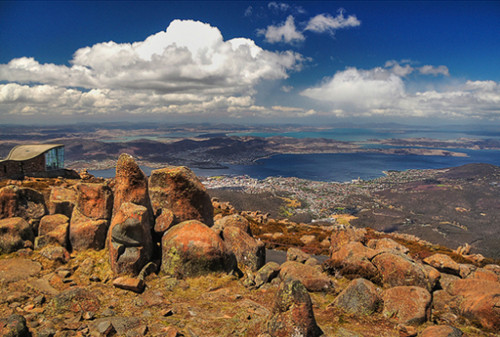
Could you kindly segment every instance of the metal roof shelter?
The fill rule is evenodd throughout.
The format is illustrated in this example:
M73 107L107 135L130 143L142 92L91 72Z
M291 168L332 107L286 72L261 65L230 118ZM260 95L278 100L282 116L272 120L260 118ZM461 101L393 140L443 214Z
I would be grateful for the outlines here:
M64 144L38 144L36 145L20 145L16 146L11 150L9 154L5 160L22 161L31 159L36 157L41 154L60 147L64 147Z

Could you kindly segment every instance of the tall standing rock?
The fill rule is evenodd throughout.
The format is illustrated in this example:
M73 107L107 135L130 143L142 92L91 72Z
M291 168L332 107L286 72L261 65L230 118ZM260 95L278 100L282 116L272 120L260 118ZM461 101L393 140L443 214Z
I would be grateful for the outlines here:
M73 210L70 223L70 232L69 237L72 248L76 250L95 249L103 249L110 220L112 210L113 196L111 189L105 184L97 183L81 183L76 186L77 194L76 204Z
M198 220L210 227L213 225L213 208L211 200L205 188L193 172L189 168L181 166L181 167L170 166L165 168L153 171L149 180L151 202L154 211L156 215L160 209L170 209L179 223L188 220Z
M111 268L115 274L128 274L137 275L146 264L150 261L153 251L153 246L148 211L146 207L127 202L122 204L120 208L114 216L108 234L108 243Z
M133 157L127 154L121 154L117 162L116 169L116 173L114 195L113 214L116 214L122 204L128 202L143 206L147 209L152 221L152 215L151 204L148 191L148 180L146 176L134 160Z
M289 278L280 284L276 297L273 313L268 323L268 333L274 337L286 337L293 336L314 337L321 336L323 333L317 324L315 319L310 296L303 284L297 280Z

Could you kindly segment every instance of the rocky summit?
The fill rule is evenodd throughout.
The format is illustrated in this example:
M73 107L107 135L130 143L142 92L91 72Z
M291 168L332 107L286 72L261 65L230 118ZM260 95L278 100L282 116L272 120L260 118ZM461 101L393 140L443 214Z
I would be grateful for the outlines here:
M168 167L154 171L148 179L131 156L123 153L118 160L115 179L99 179L83 173L81 179L39 178L0 181L0 336L209 336L293 337L340 336L497 336L500 329L500 264L477 254L470 254L466 246L453 250L405 234L391 234L345 225L308 225L272 218L267 214L237 210L228 203L212 198L194 173L186 167Z

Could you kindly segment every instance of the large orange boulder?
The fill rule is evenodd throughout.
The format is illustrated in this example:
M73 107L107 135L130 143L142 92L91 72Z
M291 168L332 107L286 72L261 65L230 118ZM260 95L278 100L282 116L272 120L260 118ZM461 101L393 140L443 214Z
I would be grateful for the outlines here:
M51 191L48 204L49 214L61 214L65 215L69 218L71 217L77 198L77 194L75 188L72 187L70 188L58 186L53 186Z
M435 285L429 280L428 273L422 265L418 264L409 258L398 254L386 253L381 253L373 258L372 262L376 267L381 275L383 284L390 287L401 286L416 286L424 288L430 291Z
M412 286L397 286L386 290L382 293L382 297L384 304L383 312L384 316L396 318L400 324L422 324L430 317L431 294L424 288Z
M281 269L279 275L282 280L287 280L285 279L290 278L298 280L305 286L307 290L315 292L333 290L334 285L331 279L325 274L321 272L319 268L303 264L298 262L292 261L287 261L281 265Z
M92 183L81 183L77 185L76 184L77 196L76 206L81 214L90 219L100 219L109 220L111 217L113 202L113 195L111 189L106 184Z
M357 278L359 279L352 280L348 286L337 296L333 303L334 306L344 310L345 311L352 314L357 314L368 315L376 311L381 301L377 287L371 282L362 278Z
M69 239L69 220L67 216L62 214L55 214L51 215L47 215L42 218L40 222L38 232L38 236L35 241L36 248L40 248L46 245L53 243L58 244L66 248L68 247Z
M314 315L311 298L305 286L298 280L289 278L285 280L280 284L276 297L272 315L268 322L268 333L274 337L287 337L292 336L315 337L323 335L322 331L316 322Z
M252 271L258 271L265 263L266 255L265 246L263 242L254 238L241 228L233 226L227 226L223 231L223 238L227 249L235 255L239 268L243 270L248 269Z
M127 202L146 207L151 218L152 219L151 203L149 198L148 185L148 181L147 177L135 161L132 156L125 154L121 154L117 162L116 169L114 192L113 214L117 213L122 204Z
M403 254L407 254L409 251L409 249L403 245L398 243L395 241L389 238L383 238L379 239L373 239L367 242L367 246L379 252L398 252Z
M421 333L420 337L459 337L463 336L463 335L462 331L452 326L448 325L434 325L436 326L431 326L424 329Z
M423 260L425 263L433 267L442 272L459 276L460 274L460 265L447 255L443 254L435 254L428 257Z
M204 224L196 220L189 220L181 223L173 227L165 233L162 239L162 262L161 269L163 273L179 277L200 275L220 271L227 271L233 267L230 253L227 251L223 241L213 230Z
M149 191L153 210L156 214L159 209L170 209L174 214L178 222L190 220L198 220L210 227L213 225L213 206L209 195L203 185L196 176L189 168L181 166L181 167L170 166L162 169L152 171L149 181Z
M89 249L99 250L104 248L105 245L106 235L109 225L109 221L104 219L92 219L85 216L75 207L70 222L70 229L69 238L72 249L79 251Z
M351 242L344 245L336 251L332 252L330 259L325 262L326 269L332 274L339 273L343 276L352 279L359 278L363 278L378 282L380 277L376 267L372 264L371 259L376 255L376 251L365 246L359 242Z
M458 279L450 284L446 290L450 295L457 297L458 309L461 314L469 319L474 323L490 329L500 329L500 282L485 279L468 277L467 279Z
M142 269L151 259L153 251L153 243L151 235L151 226L149 213L146 207L127 202L120 205L120 209L115 214L108 232L108 244L111 268L115 274L129 275L138 275Z
M47 212L47 210L43 194L31 188L21 188L14 185L10 185L0 189L0 219L14 217L20 217L28 221L33 221L38 222Z
M31 226L23 218L19 217L11 217L13 218L1 219L0 222L0 254L4 254L19 250L20 249L33 246L34 235Z
M343 246L353 242L358 242L365 243L366 239L366 235L367 233L366 229L360 229L352 227L337 227L333 232L330 238L331 245L330 248L331 252L334 252L338 250L343 247Z

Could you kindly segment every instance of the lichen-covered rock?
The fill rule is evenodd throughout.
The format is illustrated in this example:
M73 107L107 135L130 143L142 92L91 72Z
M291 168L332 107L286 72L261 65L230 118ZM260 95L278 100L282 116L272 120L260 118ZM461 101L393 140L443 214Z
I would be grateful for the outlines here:
M150 261L153 251L153 244L151 234L151 226L149 213L146 207L127 202L120 205L120 209L114 215L108 234L108 244L111 268L115 274L125 274L138 275L143 267Z
M171 210L167 209L160 209L159 211L159 215L156 216L154 228L154 232L161 237L164 233L174 225L175 225L176 221L175 216Z
M231 257L220 237L206 225L196 220L182 222L166 232L162 239L162 264L161 269L164 274L175 276L195 276L217 271L227 271L231 266Z
M47 215L42 218L39 225L38 234L39 234L35 241L35 247L40 248L46 245L53 243L59 244L63 247L68 247L69 237L69 221L68 217L62 214L55 214L51 215Z
M359 242L352 242L342 246L340 249L332 253L330 259L326 261L325 266L328 271L332 274L338 272L343 276L351 279L360 278L368 279L374 282L378 283L380 276L376 267L372 264L371 259L376 255L376 251L367 247L366 247Z
M469 278L465 279L458 279L451 283L446 290L450 295L459 297L457 308L462 315L468 318L474 323L490 329L500 329L500 282L477 278Z
M17 314L13 314L8 317L0 319L0 335L6 337L31 337L32 335L28 328L26 320L22 315Z
M267 263L255 273L254 281L256 289L260 287L266 283L270 282L273 279L278 276L281 266L277 263L272 261Z
M350 283L336 298L333 303L334 306L340 308L349 313L356 314L368 315L376 311L381 301L378 290L375 285L371 282L362 278L358 278L350 282Z
M19 217L13 217L0 220L0 254L4 254L19 250L20 249L28 247L33 247L33 243L34 237L33 231L31 227L23 218Z
M333 232L330 238L331 245L330 248L332 253L337 251L345 245L354 242L359 242L364 243L366 240L366 236L367 232L366 229L359 229L352 227L337 227Z
M402 286L413 286L422 287L430 291L434 287L427 276L425 268L421 265L416 263L408 257L397 254L387 253L381 253L373 258L372 262L376 267L381 275L383 283L389 287Z
M106 184L92 183L81 183L76 185L77 197L76 206L81 214L88 218L110 220L112 212L113 202L113 195L111 190Z
M405 254L409 252L409 249L406 247L389 238L382 238L380 239L373 239L367 242L367 247L371 248L379 252L387 252L396 251Z
M252 271L257 271L265 264L266 254L264 242L255 239L242 229L234 226L227 226L223 231L223 237L226 247L229 251L233 252L236 258L239 268L243 270L248 269Z
M421 333L420 337L459 337L463 336L463 335L462 331L452 326L448 325L434 325L436 326L431 326L424 329Z
M382 298L384 302L383 314L387 317L392 317L397 319L400 324L420 324L425 322L429 318L430 314L431 294L424 288L413 286L398 286L385 290L382 294Z
M40 192L30 188L21 188L14 185L10 185L0 189L0 219L14 217L20 217L28 221L36 221L42 218L47 212L44 197Z
M152 171L149 181L149 190L152 206L155 213L160 209L170 209L174 214L178 222L190 220L198 220L210 227L213 225L213 206L209 195L203 185L192 171L186 167L177 167L172 166L161 169Z
M238 214L233 214L231 215L225 216L215 221L214 225L212 228L216 233L220 233L221 232L228 226L232 226L240 228L244 231L251 235L251 232L250 225L247 219L242 216Z
M119 156L116 167L116 171L114 191L113 214L116 214L122 204L127 202L146 207L151 220L153 218L153 214L149 197L148 185L148 181L147 177L135 161L132 156L124 153Z
M460 274L460 265L452 259L448 255L442 254L435 254L428 257L423 260L425 263L433 267L442 272L459 276Z
M268 333L274 337L288 337L292 336L315 337L320 336L324 333L317 324L314 315L311 299L306 288L300 281L293 279L286 279L280 285L277 293L272 315L268 323Z
M287 251L287 261L295 261L301 263L305 263L310 257L311 259L311 255L304 252L300 249L295 247L290 247Z
M93 249L98 250L103 249L105 245L106 235L109 225L109 221L104 219L92 219L85 216L75 207L71 218L70 225L69 239L73 250L80 250Z
M334 285L331 279L325 274L321 272L319 268L311 266L306 265L298 262L292 261L287 261L281 265L280 276L281 280L286 280L288 278L292 278L298 280L310 291L329 291L334 289Z
M77 195L76 191L73 187L69 188L57 186L53 186L49 198L48 206L49 214L61 214L66 215L69 219L71 216L77 199Z
M48 304L47 312L51 314L63 314L71 312L72 313L78 313L88 311L93 312L97 312L100 307L99 301L96 295L91 291L81 287L74 287L63 291L53 298Z

